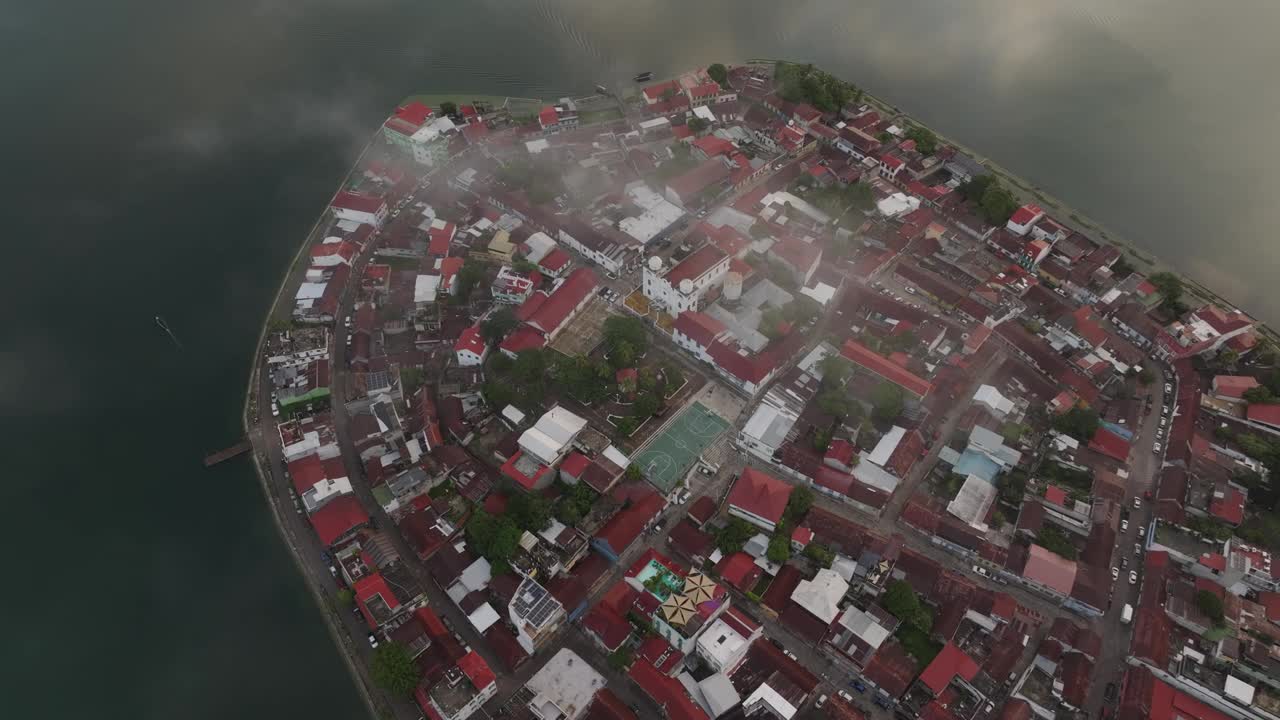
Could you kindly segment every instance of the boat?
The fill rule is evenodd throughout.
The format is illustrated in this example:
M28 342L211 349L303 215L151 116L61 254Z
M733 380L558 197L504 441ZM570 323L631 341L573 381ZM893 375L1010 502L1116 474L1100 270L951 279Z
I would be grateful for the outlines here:
M637 74L634 78L634 82L646 82L652 79L652 72L644 72Z
M597 84L595 88L599 94L604 95L608 95L609 93L607 88L603 85Z

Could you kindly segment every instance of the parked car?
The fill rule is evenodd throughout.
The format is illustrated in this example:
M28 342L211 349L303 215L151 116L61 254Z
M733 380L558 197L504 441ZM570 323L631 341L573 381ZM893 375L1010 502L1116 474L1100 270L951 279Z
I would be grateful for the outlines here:
M1159 454L1162 449L1162 445L1158 442L1154 442L1152 448L1153 454Z
M828 699L828 695L822 694L818 699L815 704L815 709L819 709L823 707Z
M1111 569L1111 573L1113 580L1118 580L1120 572L1118 568L1113 566Z
M1130 571L1129 576L1129 585L1136 585L1138 580L1138 575L1135 569L1134 571Z
M973 572L985 578L989 578L990 575L986 568L978 565L973 565L972 568Z
M1133 507L1136 511L1141 509L1141 500L1137 495L1133 499Z
M1140 543L1134 543L1134 556L1140 556L1142 552L1142 547Z
M1121 525L1121 531L1123 532L1127 532L1129 524L1127 520L1123 519L1122 518Z
M854 678L850 684L857 692L862 693L866 691L866 686L864 682L860 679Z
M840 697L848 702L852 703L853 699L851 695L847 691L843 690L839 690L838 694Z
M371 648L376 649L379 645L378 641L376 637L373 633L369 633L367 638Z

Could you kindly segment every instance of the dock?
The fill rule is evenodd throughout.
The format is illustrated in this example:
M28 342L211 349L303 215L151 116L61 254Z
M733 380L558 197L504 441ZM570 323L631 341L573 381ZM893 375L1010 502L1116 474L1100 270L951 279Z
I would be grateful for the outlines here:
M211 467L225 461L239 456L249 451L252 447L249 441L246 437L236 444L208 455L204 459L204 463L205 467Z

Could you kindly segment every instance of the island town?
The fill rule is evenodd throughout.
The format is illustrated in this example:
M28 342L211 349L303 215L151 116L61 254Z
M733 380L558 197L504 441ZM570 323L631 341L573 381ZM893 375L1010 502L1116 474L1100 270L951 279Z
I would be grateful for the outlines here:
M1272 472L1280 467L1280 374L1272 332L1243 311L1142 260L1021 190L1012 178L847 83L807 64L751 63L707 68L552 102L409 98L392 112L332 199L290 269L258 350L247 413L252 452L277 521L372 712L384 718L578 720L805 718L1272 720L1280 717L1280 573L1269 553L1280 537Z

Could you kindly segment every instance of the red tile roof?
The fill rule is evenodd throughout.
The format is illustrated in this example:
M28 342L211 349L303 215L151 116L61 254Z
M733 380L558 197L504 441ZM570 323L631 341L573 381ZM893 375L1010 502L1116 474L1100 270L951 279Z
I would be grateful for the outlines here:
M299 458L288 463L288 472L297 493L302 494L311 489L318 483L326 479L324 465L318 455L313 454Z
M368 522L369 517L353 494L344 494L327 503L310 516L311 523L324 546L330 546L353 529Z
M628 675L662 709L669 720L709 720L707 715L689 696L680 682L661 673L648 662L636 661L632 666Z
M671 269L662 279L672 287L678 289L680 282L685 279L696 280L726 260L728 256L717 245L707 244L690 255Z
M699 525L704 524L713 517L717 509L715 501L708 495L703 495L695 501L688 512L688 517L698 523Z
M1244 392L1260 385L1258 380L1251 376L1237 376L1219 375L1213 378L1214 393L1219 396L1235 398L1241 398Z
M1226 558L1222 554L1216 553L1203 553L1199 559L1199 563L1204 566L1216 571L1221 572L1225 571L1226 567Z
M541 348L546 344L545 336L530 327L521 327L510 334L499 346L502 350L514 353L518 353L525 350Z
M733 143L729 141L714 135L706 135L692 142L694 146L709 158L713 158L722 155L728 154L735 150Z
M928 394L932 388L931 384L857 342L849 339L842 348L842 355L856 364L877 375L897 385L921 398Z
M753 557L745 552L740 551L722 558L716 566L716 571L723 580L744 593L752 591L762 572L761 568L756 565Z
M823 459L834 460L846 466L850 465L855 453L855 449L852 443L845 439L838 438L831 441L825 454Z
M1028 557L1022 573L1027 578L1059 592L1065 595L1070 593L1074 583L1076 572L1076 566L1075 562L1061 557L1038 545L1032 544L1029 548Z
M559 115L554 106L546 106L540 110L538 117L539 123L541 127L545 128L549 126L559 123Z
M568 252L558 247L556 247L539 261L538 265L552 273L556 273L567 265L572 259Z
M916 674L916 664L914 659L906 653L897 641L891 641L880 648L867 666L864 675L891 697L896 698L903 694Z
M1099 427L1095 433L1089 444L1089 448L1108 456L1122 463L1126 461L1130 452L1130 443L1118 435L1103 427Z
M647 98L655 99L659 99L668 91L678 91L678 85L674 80L670 80L645 87L642 91Z
M1044 498L1047 501L1060 506L1066 506L1067 494L1063 489L1054 485L1050 485L1046 487Z
M1248 406L1247 412L1247 416L1250 421L1262 423L1275 426L1280 426L1280 404L1271 403L1267 404L1253 403Z
M645 527L661 510L665 504L665 499L657 493L647 488L638 489L639 498L632 500L631 504L614 515L595 535L595 539L607 545L618 556L635 541Z
M1268 619L1273 622L1280 622L1280 592L1264 592L1258 594L1258 602L1265 607Z
M730 171L723 161L718 158L712 158L669 181L668 187L676 193L682 202L692 201L696 195L713 184L725 180L729 175Z
M1037 216L1043 214L1043 210L1038 206L1033 204L1027 204L1019 208L1010 218L1010 222L1020 226L1024 226L1036 219Z
M598 690L594 698L582 720L638 720L638 716L608 687Z
M798 271L804 273L810 270L820 259L822 255L822 250L818 245L806 242L798 238L788 237L773 245L769 250Z
M410 135L418 130L433 114L432 109L420 102L414 101L396 109L394 113L385 121L384 126L403 135Z
M920 676L920 681L933 692L934 696L940 695L954 677L958 676L967 682L972 680L980 669L974 660L952 643L948 642L925 669Z
M1243 520L1246 495L1233 485L1227 484L1222 491L1224 497L1214 497L1210 505L1210 514L1232 525L1239 525Z
M673 325L673 329L688 337L703 348L709 347L714 339L726 330L725 326L718 320L706 314L692 311L684 311L678 315Z
M516 467L516 464L525 454L521 451L512 455L501 467L501 473L515 482L526 490L536 489L541 479L551 470L549 466L538 464L536 471L531 475L526 475Z
M799 569L792 564L783 564L772 582L766 590L762 598L764 605L776 612L781 613L790 602L790 596L803 578Z
M598 284L597 279L593 272L586 268L578 268L571 273L562 284L553 291L528 320L529 325L547 334L553 334L570 316L581 303L594 291Z
M477 690L483 690L496 681L496 676L484 660L476 651L472 650L458 661L457 666L467 677Z
M374 617L368 606L369 601L379 597L389 610L394 611L401 603L383 577L378 571L358 579L353 585L352 589L361 612L368 626L372 629L376 629L380 624L379 619Z
M744 468L728 497L728 504L777 524L781 520L787 504L792 486L778 479L752 468Z
M576 478L580 478L582 474L590 463L590 459L575 450L567 456L562 462L560 466L560 470L569 474Z
M436 228L434 227L428 230L429 241L427 253L430 255L441 256L447 255L449 250L449 246L456 232L456 226L452 223L445 223L444 227Z
M464 350L472 352L477 355L482 355L485 350L485 342L481 336L479 327L476 324L463 330L454 346L455 352L465 351Z
M341 191L335 195L330 204L331 207L359 212L375 213L384 208L385 203L382 197L349 191Z

